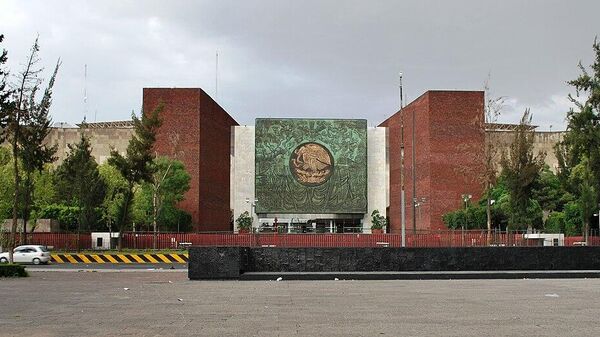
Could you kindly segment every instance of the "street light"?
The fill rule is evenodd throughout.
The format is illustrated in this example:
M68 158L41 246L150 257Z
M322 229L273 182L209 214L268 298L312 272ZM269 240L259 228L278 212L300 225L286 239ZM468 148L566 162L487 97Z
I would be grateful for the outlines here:
M246 203L250 204L250 212L253 219L256 212L256 205L258 201L259 200L255 198L251 204L250 202L250 198L246 197L245 199Z
M420 197L422 198L413 198L413 200L415 212L419 212L418 213L419 222L421 219L421 211L420 206L421 206L426 203L426 198L424 197Z
M465 204L465 209L467 209L467 205L468 201L472 199L472 195L470 194L463 194L462 197L463 201Z
M472 196L471 194L462 194L462 199L465 205L465 223L463 224L462 229L462 245L464 248L464 237L465 225L469 225L466 222L468 222L468 215L467 211L468 207L468 202L471 200Z
M593 214L593 216L597 216L598 217L598 221L599 235L600 237L600 203L599 205L599 209L598 213Z

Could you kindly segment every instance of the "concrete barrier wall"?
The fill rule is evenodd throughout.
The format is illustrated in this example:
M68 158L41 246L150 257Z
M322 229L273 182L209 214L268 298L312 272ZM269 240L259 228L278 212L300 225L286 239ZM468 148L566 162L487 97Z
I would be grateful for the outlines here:
M345 272L410 271L484 271L507 270L600 270L600 247L492 247L470 248L260 248L235 247L191 247L190 251L189 272L190 279L208 279L237 278L242 272Z

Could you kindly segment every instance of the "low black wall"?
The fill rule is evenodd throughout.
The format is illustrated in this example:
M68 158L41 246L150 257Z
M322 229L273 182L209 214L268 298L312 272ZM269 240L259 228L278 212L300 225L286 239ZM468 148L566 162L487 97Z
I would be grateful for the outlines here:
M243 272L354 272L385 271L483 271L506 270L600 270L600 247L496 247L462 248L259 248L237 247L190 247L189 279L214 279L237 278Z

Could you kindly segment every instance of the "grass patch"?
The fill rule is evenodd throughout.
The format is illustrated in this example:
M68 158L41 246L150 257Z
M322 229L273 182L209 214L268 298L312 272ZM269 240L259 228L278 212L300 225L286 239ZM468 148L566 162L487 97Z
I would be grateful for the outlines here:
M28 273L26 271L24 266L16 264L0 264L0 277L27 277Z

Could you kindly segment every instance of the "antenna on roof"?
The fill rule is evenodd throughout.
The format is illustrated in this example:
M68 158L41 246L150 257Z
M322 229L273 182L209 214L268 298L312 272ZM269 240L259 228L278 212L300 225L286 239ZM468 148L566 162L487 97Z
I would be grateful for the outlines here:
M219 100L218 99L218 64L219 54L217 49L216 52L216 56L215 73L215 101Z
M402 82L403 74L401 71L399 74L399 88L400 110L403 108L403 87Z
M85 64L84 67L84 96L83 100L84 104L84 119L83 117L84 123L85 123L87 115L87 64Z

